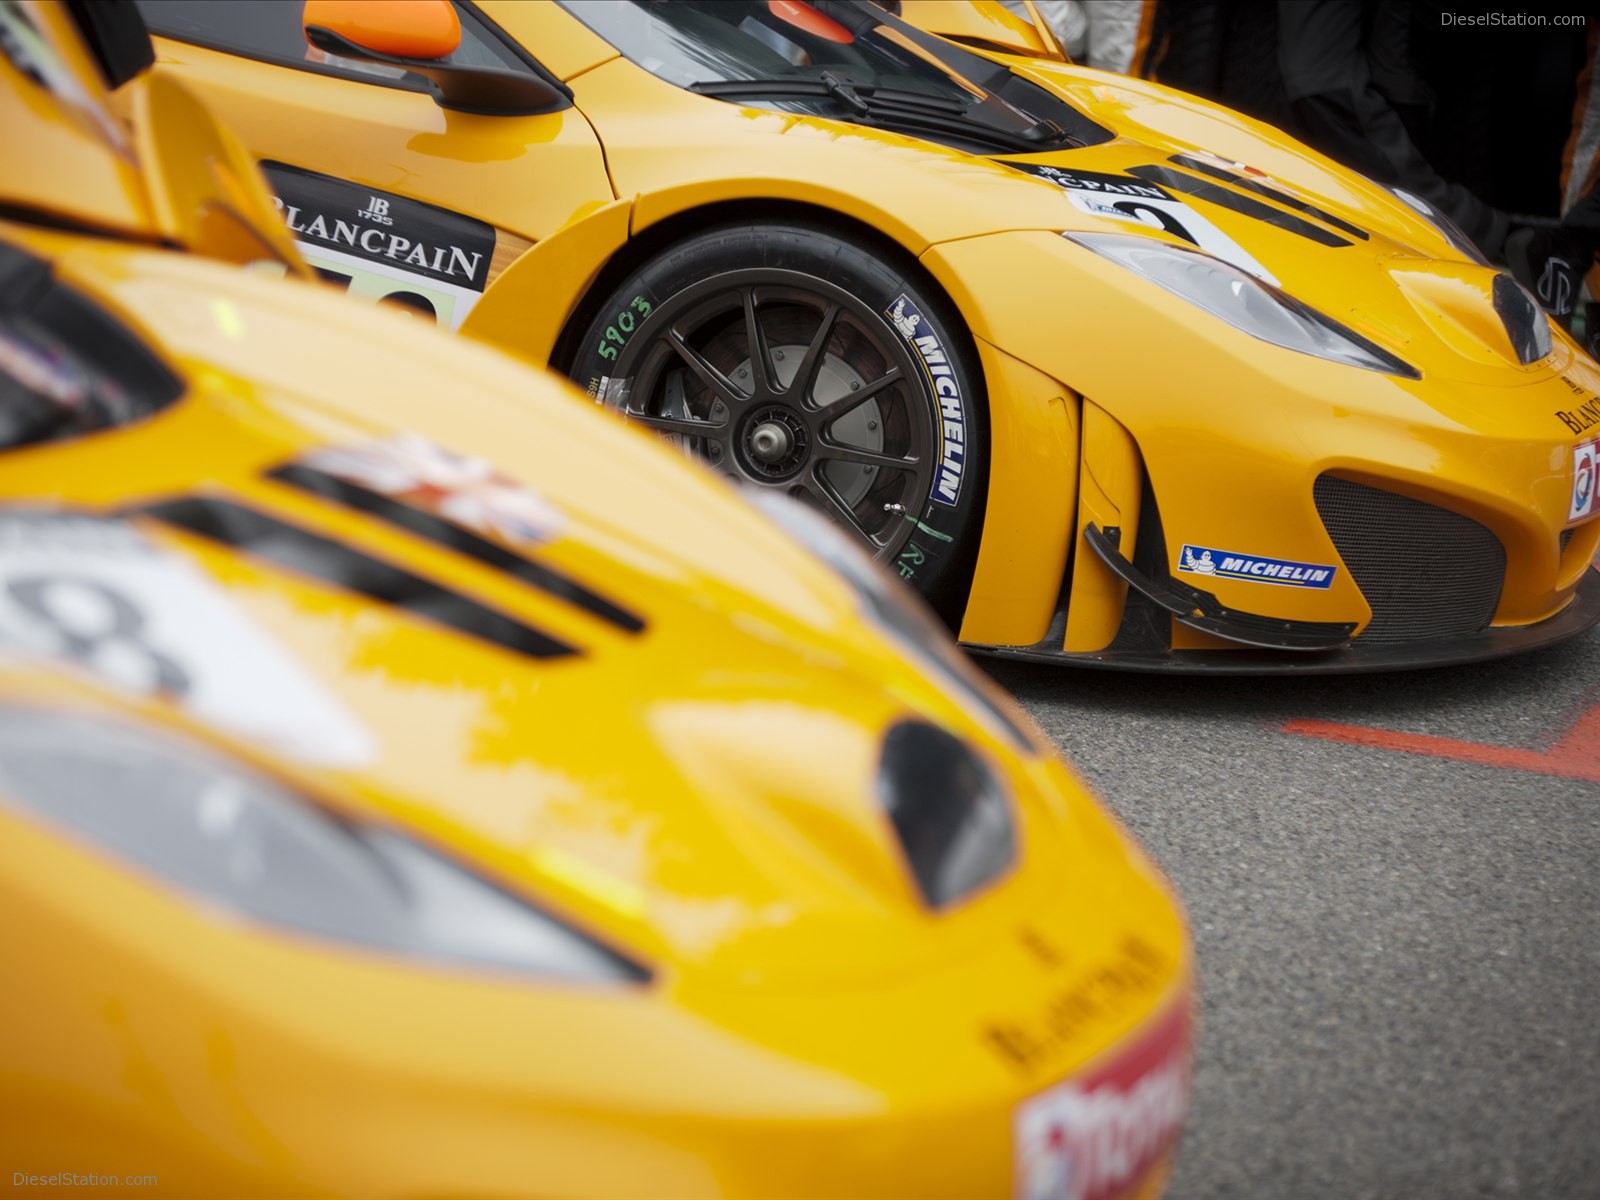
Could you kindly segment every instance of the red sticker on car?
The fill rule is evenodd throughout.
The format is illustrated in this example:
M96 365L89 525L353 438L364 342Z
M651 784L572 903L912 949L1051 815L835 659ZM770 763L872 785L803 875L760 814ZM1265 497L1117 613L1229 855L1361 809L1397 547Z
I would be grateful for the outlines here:
M1176 1005L1101 1067L1063 1082L1025 1101L1015 1113L1016 1189L1017 1200L1110 1200L1144 1177L1178 1139L1187 1110L1190 1070L1191 1016L1187 1002Z

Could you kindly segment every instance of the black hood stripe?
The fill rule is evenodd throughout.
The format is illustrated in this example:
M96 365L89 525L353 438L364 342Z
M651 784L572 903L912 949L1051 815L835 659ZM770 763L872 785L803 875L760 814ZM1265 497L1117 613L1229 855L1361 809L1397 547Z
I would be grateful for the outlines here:
M1360 240L1368 240L1370 235L1358 226L1319 207L1255 179L1235 173L1211 163L1178 153L1168 160L1179 166L1231 184L1235 187L1272 200L1277 203L1320 221Z
M1325 246L1336 247L1353 245L1351 241L1329 230L1215 183L1159 165L1132 166L1127 173L1176 192L1189 195L1296 234Z

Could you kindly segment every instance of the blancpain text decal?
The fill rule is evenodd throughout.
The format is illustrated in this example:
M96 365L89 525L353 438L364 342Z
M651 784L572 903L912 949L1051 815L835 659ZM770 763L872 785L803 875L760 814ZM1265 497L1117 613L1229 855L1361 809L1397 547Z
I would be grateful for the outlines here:
M275 193L277 208L307 261L325 281L345 286L351 293L430 315L448 328L457 327L485 289L496 242L493 226L442 208L279 163L266 162L261 165Z

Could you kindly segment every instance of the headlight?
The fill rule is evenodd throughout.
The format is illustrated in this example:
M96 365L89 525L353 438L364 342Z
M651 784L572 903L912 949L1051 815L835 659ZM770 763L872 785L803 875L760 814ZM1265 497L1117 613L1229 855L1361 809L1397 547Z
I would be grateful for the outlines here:
M1414 379L1421 377L1416 369L1351 330L1245 272L1204 253L1135 236L1071 231L1062 236L1136 273L1247 334L1276 345L1327 360Z
M1006 797L992 770L974 750L945 730L921 721L906 721L891 727L884 741L878 782L879 800L891 819L923 898L933 908L944 908L995 879L1014 862L1016 846L1013 822Z
M0 707L0 802L35 814L205 901L265 924L417 958L441 960L584 982L638 982L649 978L646 970L398 832L341 819L270 779L171 737L103 720L14 707Z
M1476 245L1450 217L1414 194L1399 188L1388 188L1391 193L1421 216L1462 255L1483 266L1492 265Z
M853 541L821 514L768 488L753 488L746 496L787 532L841 576L855 594L866 617L942 684L979 710L1018 749L1032 754L1032 740L1009 714L991 698L976 672L953 645L945 628L915 594L887 574Z

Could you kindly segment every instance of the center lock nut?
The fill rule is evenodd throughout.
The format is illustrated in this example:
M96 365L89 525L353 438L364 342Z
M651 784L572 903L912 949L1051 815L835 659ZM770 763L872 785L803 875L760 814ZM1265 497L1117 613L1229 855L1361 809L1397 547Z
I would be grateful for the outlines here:
M737 442L742 466L757 480L776 482L791 477L803 467L809 456L810 438L804 422L794 411L782 405L772 405L753 412L744 421L741 434Z

